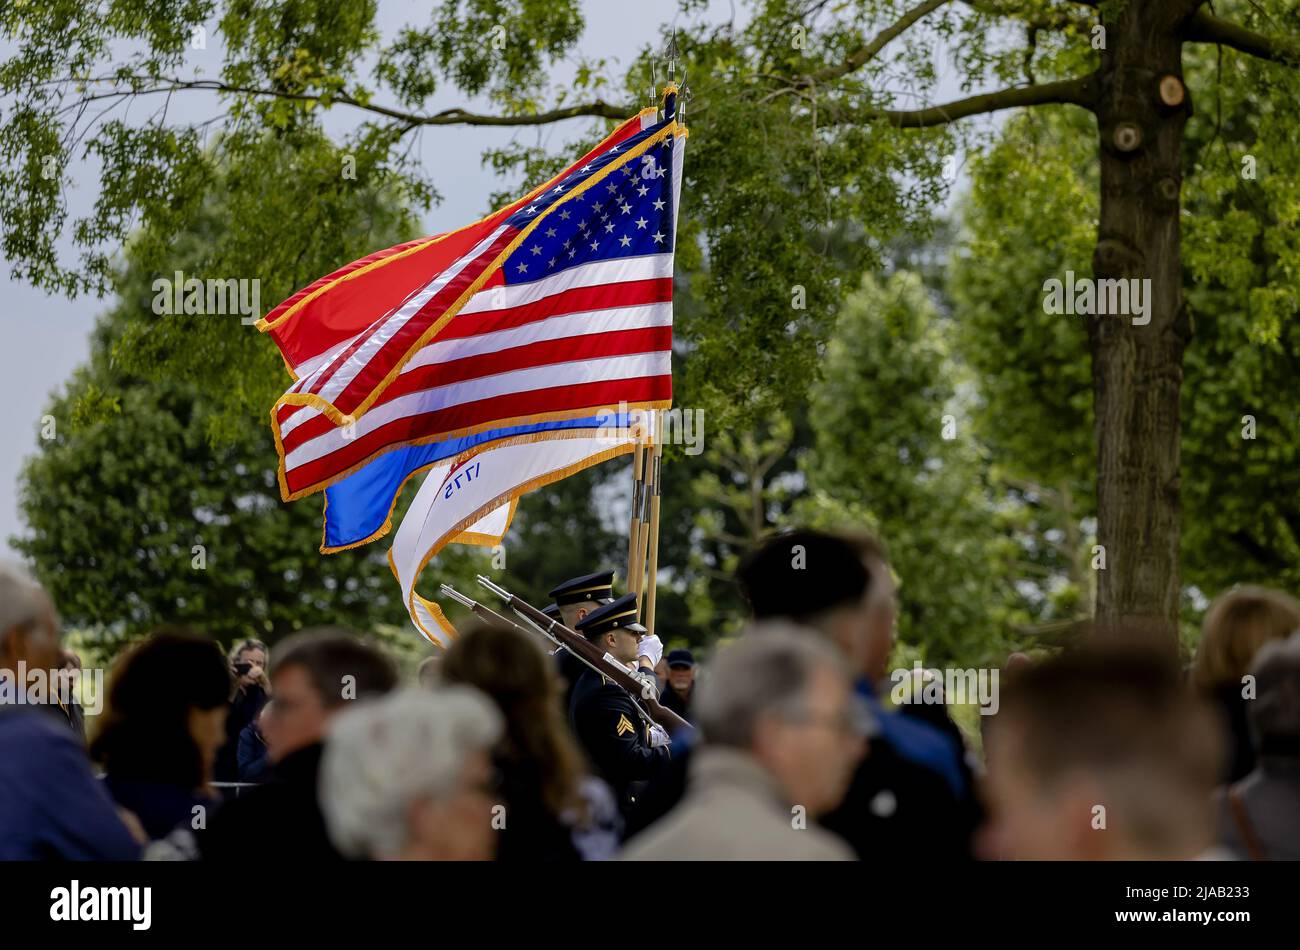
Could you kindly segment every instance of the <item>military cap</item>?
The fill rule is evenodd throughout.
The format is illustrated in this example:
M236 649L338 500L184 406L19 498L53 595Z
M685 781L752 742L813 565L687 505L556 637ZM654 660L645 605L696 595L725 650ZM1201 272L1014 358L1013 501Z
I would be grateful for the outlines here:
M543 608L541 612L551 619L558 621L562 619L560 609L558 605L552 603Z
M588 638L617 629L622 629L638 634L646 632L646 628L637 621L637 599L635 593L628 593L610 603L597 608L577 623L576 628Z
M591 601L601 604L609 603L613 598L613 570L605 570L571 579L557 586L548 593L559 607Z

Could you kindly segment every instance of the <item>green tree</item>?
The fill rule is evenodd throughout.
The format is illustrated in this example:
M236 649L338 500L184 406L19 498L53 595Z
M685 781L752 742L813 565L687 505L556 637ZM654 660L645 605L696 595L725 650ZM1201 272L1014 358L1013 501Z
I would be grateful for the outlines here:
M1209 596L1239 581L1294 587L1300 580L1295 568L1299 525L1295 455L1300 426L1294 410L1300 343L1293 321L1281 319L1289 294L1275 275L1286 270L1293 208L1291 175L1277 175L1266 166L1251 178L1248 158L1275 154L1282 146L1272 140L1267 101L1227 74L1217 96L1187 128L1186 152L1196 177L1186 191L1185 278L1194 315L1195 345L1188 349L1181 403L1182 557L1185 584ZM1084 531L1093 512L1093 471L1085 464L1090 401L1077 356L1089 343L1082 320L1060 315L1043 319L1041 297L1027 288L1067 270L1089 276L1089 231L1068 209L1095 207L1090 131L1071 113L1047 110L1021 116L1006 125L998 141L973 167L971 192L962 205L963 237L952 260L947 286L953 300L959 352L977 373L981 401L976 416L981 437L1010 478L1037 491L1069 491L1072 508L1050 511L1044 525L1056 533ZM1218 56L1192 58L1191 71L1211 75L1219 70ZM1194 629L1196 599L1184 597L1185 633ZM1025 275L1025 281L1007 281L1006 274Z
M684 0L678 29L696 99L681 266L701 271L700 311L680 326L682 346L692 352L681 392L738 427L803 397L775 380L814 378L841 299L892 233L915 223L945 187L941 171L966 118L1007 109L1067 103L1094 117L1098 197L1092 272L1096 278L1151 280L1151 321L1140 327L1110 316L1088 320L1096 448L1097 536L1117 556L1098 580L1097 611L1103 619L1144 615L1172 628L1179 595L1181 377L1190 328L1181 255L1185 131L1193 96L1214 87L1206 74L1183 70L1184 51L1211 43L1226 51L1233 81L1260 98L1260 136L1277 168L1293 164L1297 150L1296 12L1273 0L1227 3L1224 19L1197 0L921 0L911 7L892 0L830 5L820 0L753 0L747 26L708 24L700 0ZM374 3L351 0L174 0L113 0L89 9L76 0L51 0L0 9L0 28L21 42L20 52L0 67L0 92L14 100L0 128L0 232L14 271L41 286L72 292L107 288L112 251L141 222L157 242L154 270L170 271L169 240L185 226L217 168L235 169L250 196L283 187L307 207L318 191L327 207L346 185L305 174L297 181L253 160L267 135L355 158L361 184L383 178L422 208L437 197L405 143L415 130L462 125L538 126L573 117L623 118L641 101L650 52L618 78L596 61L580 60L577 82L561 93L548 87L548 72L579 43L583 24L577 0L446 0L429 19L384 42L376 33ZM257 270L231 270L251 230L261 247L296 252L322 223L311 211L239 222L211 248L209 273L251 275ZM65 190L73 148L88 152L103 168L96 208L71 228L78 259L62 261L55 242L66 222ZM169 124L165 106L137 126L98 107L215 90L223 111L205 123ZM229 359L208 359L196 381L215 392L260 394L226 408L244 422L249 406L272 395L269 377L249 372L232 345ZM1253 299L1277 318L1291 306L1286 275L1296 265L1293 244L1280 240ZM185 43L214 17L225 56L218 76L206 79L187 72ZM991 84L996 90L926 106L936 87L938 49L950 49L967 89ZM366 120L337 143L324 140L321 113L335 107L356 110ZM836 221L864 228L847 262L825 253ZM447 88L487 100L491 111L429 108L431 97ZM185 342L160 330L156 346L168 359L187 360ZM1275 182L1270 195L1288 221L1295 197ZM499 155L503 166L527 168L535 153Z
M207 388L183 376L139 372L118 358L124 337L136 337L131 350L138 358L151 347L140 313L149 313L152 276L139 255L154 239L146 230L128 248L115 304L96 324L89 358L49 405L35 454L27 463L20 479L20 506L28 531L11 543L29 559L68 623L98 638L109 651L163 622L188 622L222 640L254 635L273 642L295 628L318 623L341 623L368 630L410 626L382 550L376 546L322 558L317 552L321 536L321 508L316 504L285 506L280 501L275 471L276 453L264 415L215 439L222 403ZM346 217L354 223L306 249L300 266L307 270L325 266L323 258L394 240L411 224L390 198L370 191L350 193L358 208ZM172 249L176 267L186 271L244 210L237 185L227 192L214 188ZM152 323L211 342L241 336L240 317L176 314L154 318Z
M121 330L121 319L111 314L99 322L90 359L49 407L57 438L38 440L39 450L24 467L20 499L29 534L12 542L32 563L69 624L93 630L111 642L130 640L162 622L189 622L223 640L255 635L272 641L306 623L340 622L363 628L404 619L398 592L380 552L351 552L329 558L319 556L320 512L316 505L282 507L273 468L274 448L266 428L248 429L244 438L212 447L206 432L209 411L199 388L182 382L147 382L125 375L111 365L112 340Z
M811 393L810 420L816 440L800 466L807 478L808 496L795 506L795 518L827 527L866 523L885 540L900 584L900 638L922 647L929 662L1001 663L1014 630L1045 611L1020 589L1030 555L1017 545L1018 506L990 484L980 445L976 442L962 392L963 369L949 354L945 329L919 278L908 272L896 272L884 284L870 277L845 301L833 341L826 348L823 377Z

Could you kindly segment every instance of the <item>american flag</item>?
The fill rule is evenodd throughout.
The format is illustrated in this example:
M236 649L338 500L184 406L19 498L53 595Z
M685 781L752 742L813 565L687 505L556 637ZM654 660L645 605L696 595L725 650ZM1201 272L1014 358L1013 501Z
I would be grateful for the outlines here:
M673 255L685 133L674 115L674 94L668 92L662 119L653 107L638 114L555 178L485 219L458 231L380 251L319 280L279 305L260 325L276 341L295 381L272 410L283 498L289 501L324 489L394 449L461 438L513 426L580 419L607 405L649 410L670 406Z

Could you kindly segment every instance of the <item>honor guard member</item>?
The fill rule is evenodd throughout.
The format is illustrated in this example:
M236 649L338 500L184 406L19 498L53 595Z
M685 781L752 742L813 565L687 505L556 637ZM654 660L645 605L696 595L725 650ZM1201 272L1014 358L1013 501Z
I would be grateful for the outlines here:
M621 811L627 816L644 784L669 770L670 759L667 745L651 746L650 731L627 692L595 671L588 668L573 691L570 710L570 721L593 766L615 791ZM577 628L589 641L622 664L635 663L639 639L646 629L637 621L636 594L628 594L596 610L577 623Z
M548 593L554 600L555 618L571 629L575 629L578 622L599 607L613 601L613 570L605 570L571 579L557 586ZM563 680L561 713L567 717L573 689L588 667L564 648L559 648L554 654L560 676Z

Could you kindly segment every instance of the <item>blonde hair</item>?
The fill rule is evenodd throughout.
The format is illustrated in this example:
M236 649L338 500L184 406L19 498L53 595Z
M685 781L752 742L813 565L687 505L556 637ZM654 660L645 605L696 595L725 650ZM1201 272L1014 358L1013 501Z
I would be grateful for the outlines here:
M1192 680L1199 689L1208 690L1230 683L1237 684L1247 672L1258 650L1268 642L1285 638L1300 628L1300 603L1284 592L1259 586L1242 585L1225 592L1212 602L1204 619L1201 638L1192 668Z

